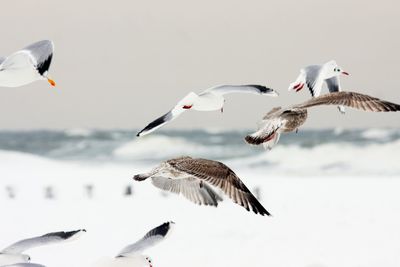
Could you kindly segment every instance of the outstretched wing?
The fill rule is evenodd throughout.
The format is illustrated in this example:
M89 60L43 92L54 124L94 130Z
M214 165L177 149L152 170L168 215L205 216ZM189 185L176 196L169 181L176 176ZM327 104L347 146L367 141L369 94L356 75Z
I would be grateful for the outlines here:
M124 248L117 256L118 257L128 257L138 253L141 252L147 248L155 245L162 241L170 232L171 229L174 224L174 222L167 222L149 231L143 238L136 242Z
M52 59L54 51L54 45L52 41L48 40L43 40L32 44L24 48L22 51L27 51L31 56L34 59L35 65L41 75L45 74L49 69Z
M244 184L229 167L220 162L204 159L195 159L187 157L169 160L167 161L171 166L179 171L184 172L195 177L209 183L214 186L219 188L226 194L236 203L240 205L249 211L251 208L254 213L262 215L271 215L261 204Z
M17 242L2 250L0 253L11 254L19 254L27 250L35 247L53 244L73 239L73 237L77 237L81 233L87 231L83 229L81 230L72 231L66 232L55 232L32 238L22 240Z
M195 178L173 179L162 177L152 177L152 184L157 187L163 190L178 194L182 193L184 197L193 202L200 205L205 205L218 206L218 202L223 199L208 185L204 182L200 180Z
M321 71L322 69L320 65L312 65L305 68L304 69L304 70L306 74L306 84L313 98L319 96L322 88L323 81L321 77Z
M213 87L206 90L202 93L210 92L214 92L213 93L222 95L232 93L249 93L262 95L277 96L278 96L278 93L274 90L265 86L259 85L221 85L219 86Z
M320 105L341 105L350 107L366 111L379 112L383 112L400 111L400 105L386 101L367 95L354 92L343 92L337 92L326 94L316 98L311 99L293 107L300 108L307 108Z
M53 52L53 42L46 40L40 41L30 45L21 50L16 52L9 56L2 62L0 66L0 70L5 70L3 69L12 70L30 68L36 68L41 75L45 74L48 70L50 66L52 58Z
M188 109L183 108L186 106L189 109L193 102L198 96L198 95L192 92L187 95L181 100L178 103L174 108L162 116L158 118L150 123L144 128L139 132L137 134L138 137L146 135L152 132L166 124L171 121L175 119L180 115Z

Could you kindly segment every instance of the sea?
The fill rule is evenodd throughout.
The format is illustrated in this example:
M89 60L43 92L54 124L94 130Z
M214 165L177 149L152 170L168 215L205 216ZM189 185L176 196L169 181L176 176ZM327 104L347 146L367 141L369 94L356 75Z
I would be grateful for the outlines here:
M78 162L91 164L102 163L112 163L129 166L142 165L155 165L164 160L180 156L186 156L206 158L231 163L241 167L256 169L279 175L337 175L341 174L352 175L400 175L400 166L397 154L400 149L400 129L339 129L307 130L301 130L297 133L283 134L278 144L271 150L265 150L260 146L252 146L245 143L244 138L251 130L237 130L223 131L217 130L161 131L139 138L135 136L138 130L98 130L76 129L52 131L48 130L22 131L0 131L0 154L15 152L25 155L66 162Z

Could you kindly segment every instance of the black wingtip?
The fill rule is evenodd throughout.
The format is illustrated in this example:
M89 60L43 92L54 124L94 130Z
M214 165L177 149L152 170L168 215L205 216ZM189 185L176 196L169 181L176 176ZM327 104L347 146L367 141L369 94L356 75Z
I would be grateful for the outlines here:
M251 135L248 135L244 138L247 143L253 145L259 145L265 142L265 138L256 137Z

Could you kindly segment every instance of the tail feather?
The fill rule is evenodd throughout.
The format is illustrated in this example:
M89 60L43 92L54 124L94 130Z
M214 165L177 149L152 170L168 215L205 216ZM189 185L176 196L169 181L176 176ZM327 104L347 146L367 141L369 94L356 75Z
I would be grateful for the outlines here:
M301 71L300 75L297 77L296 81L290 84L288 90L288 91L292 91L293 90L297 92L301 90L304 86L306 82L306 76L305 72Z
M272 149L273 146L278 142L280 137L280 133L276 131L274 131L274 132L268 135L259 135L256 133L248 135L245 137L245 141L250 144L254 145L258 145L263 144L263 147L266 149Z

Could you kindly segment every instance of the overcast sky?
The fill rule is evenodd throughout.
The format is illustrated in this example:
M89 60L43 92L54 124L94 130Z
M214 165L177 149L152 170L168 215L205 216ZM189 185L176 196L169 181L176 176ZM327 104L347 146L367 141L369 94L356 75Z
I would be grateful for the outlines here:
M124 1L72 0L65 1L45 0L15 0L2 2L0 54L7 55L37 40L50 39L55 42L55 53L49 74L59 85L54 89L43 80L20 88L0 88L0 129L66 128L140 128L167 111L189 91L200 92L205 88L220 84L242 84L255 83L267 85L280 92L280 98L261 97L254 95L228 95L223 115L218 112L188 112L164 129L201 127L254 128L256 122L272 107L300 102L310 97L307 89L298 94L287 91L288 86L298 75L301 67L334 59L352 76L342 77L342 88L369 94L395 102L400 102L399 85L400 69L400 3L394 0L364 1L334 0L296 1L243 1L226 0L178 1L128 0ZM350 110L343 116L333 107L312 109L306 127L357 127L400 126L400 114L376 114Z

